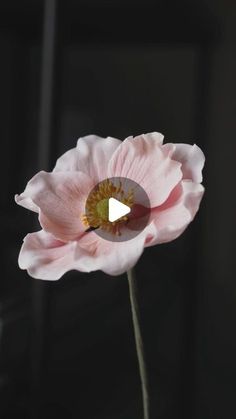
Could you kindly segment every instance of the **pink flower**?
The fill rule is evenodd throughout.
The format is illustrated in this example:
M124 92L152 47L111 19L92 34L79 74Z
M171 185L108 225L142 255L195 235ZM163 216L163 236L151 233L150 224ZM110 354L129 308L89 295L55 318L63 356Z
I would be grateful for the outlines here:
M76 147L68 151L57 160L54 170L49 173L41 171L31 179L23 193L15 197L16 203L38 213L42 230L26 235L19 256L19 265L21 269L26 269L33 278L56 280L71 269L87 272L101 270L111 275L119 275L133 267L141 255L145 247L171 241L178 237L193 219L197 211L204 192L202 181L202 169L204 165L204 155L197 145L163 143L163 135L155 132L134 137L129 137L122 142L114 137L102 138L92 135L79 139ZM131 179L141 185L149 197L151 208L149 223L138 236L130 240L121 242L112 242L101 238L93 231L86 232L84 215L86 200L90 191L99 182L110 177L122 177Z

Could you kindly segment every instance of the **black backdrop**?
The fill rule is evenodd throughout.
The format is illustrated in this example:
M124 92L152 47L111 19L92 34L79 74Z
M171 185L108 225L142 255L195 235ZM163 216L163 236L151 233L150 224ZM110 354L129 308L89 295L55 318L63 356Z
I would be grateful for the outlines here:
M142 419L141 393L133 334L126 276L109 277L99 271L89 275L71 271L55 284L33 280L17 267L17 259L22 240L27 233L38 229L36 217L13 203L13 195L22 191L28 179L40 169L51 170L57 157L75 144L78 137L91 133L119 138L156 130L164 133L167 141L197 143L204 150L207 160L204 176L206 191L199 214L183 236L174 242L146 250L137 266L140 308L151 388L152 419L233 419L236 415L236 349L235 326L236 313L235 248L234 244L236 204L235 183L236 137L236 9L235 2L206 0L194 1L109 1L2 0L0 4L0 36L1 64L0 68L1 140L1 269L0 292L0 417L4 419L23 418Z

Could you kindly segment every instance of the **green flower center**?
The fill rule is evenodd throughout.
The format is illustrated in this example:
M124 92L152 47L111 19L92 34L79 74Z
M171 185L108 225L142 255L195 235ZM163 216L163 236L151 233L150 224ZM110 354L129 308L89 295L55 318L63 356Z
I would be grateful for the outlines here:
M96 210L99 217L104 221L108 221L109 202L109 201L108 197L99 201L96 206Z

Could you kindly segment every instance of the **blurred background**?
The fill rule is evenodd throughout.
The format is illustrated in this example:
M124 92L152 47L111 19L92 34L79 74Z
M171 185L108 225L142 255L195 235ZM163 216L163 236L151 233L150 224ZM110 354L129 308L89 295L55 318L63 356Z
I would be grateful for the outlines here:
M199 214L183 235L175 242L147 249L137 265L139 299L151 391L151 419L234 419L236 415L236 338L235 334L236 304L235 260L236 208L235 170L236 158L236 4L233 0L160 1L104 0L0 0L0 29L1 179L0 370L0 419L80 418L85 419L142 419L142 401L126 276L109 277L100 272L89 274L69 272L59 282L51 283L31 279L26 272L18 270L17 259L23 237L29 232L39 230L36 215L14 205L14 194L22 192L28 180L40 169L51 170L58 156L75 145L78 137L91 133L120 138L145 132L159 131L165 134L166 141L197 143L208 157L203 177L206 190Z

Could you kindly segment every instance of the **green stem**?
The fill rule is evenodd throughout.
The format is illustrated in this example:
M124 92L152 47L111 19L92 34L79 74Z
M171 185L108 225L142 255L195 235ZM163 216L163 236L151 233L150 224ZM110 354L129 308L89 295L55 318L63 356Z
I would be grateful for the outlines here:
M144 419L150 419L149 412L149 403L148 386L147 371L145 363L144 355L143 342L140 327L139 314L137 298L136 280L135 276L134 269L127 270L128 281L132 315L133 320L134 332L136 346L139 369L141 381L142 392L143 402L143 407Z

